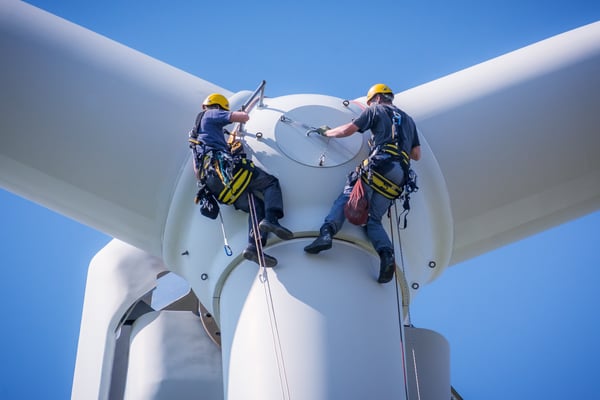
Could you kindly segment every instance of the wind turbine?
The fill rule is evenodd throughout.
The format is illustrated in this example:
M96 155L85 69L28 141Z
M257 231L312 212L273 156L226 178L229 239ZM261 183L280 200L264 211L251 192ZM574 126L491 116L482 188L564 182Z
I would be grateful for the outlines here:
M224 209L228 240L237 258L223 254L220 225L201 218L191 201L194 191L187 148L181 144L189 120L206 94L217 90L229 96L233 106L243 104L254 92L232 93L19 2L2 4L2 48L7 50L2 99L1 186L117 238L96 256L90 265L73 398L153 395L160 398L201 390L210 398L281 398L292 394L310 398L365 396L385 398L427 396L426 390L448 389L447 373L426 375L420 368L406 368L409 354L416 361L443 359L448 347L437 334L404 326L406 315L397 309L401 298L405 307L421 286L438 277L445 267L598 208L599 172L597 131L599 24L593 24L397 95L396 100L414 116L425 142L425 159L416 166L423 187L414 198L409 227L402 235L404 270L400 297L392 285L381 287L369 280L377 264L359 229L347 226L330 257L310 258L301 251L319 225L348 167L365 156L365 145L354 138L338 145L307 136L280 121L282 114L314 125L342 123L356 115L355 102L319 95L295 95L267 98L253 109L244 136L255 161L280 176L287 201L286 225L293 227L297 237L292 243L271 242L269 252L284 260L277 270L261 272L238 257L245 235L245 216ZM148 310L157 276L171 270L184 278L194 291L171 308L191 311L197 298L204 308L200 319L187 312ZM361 379L383 366L378 378L398 385L373 386L374 379ZM324 198L316 199L300 189L317 183ZM192 348L204 358L187 360L185 372L178 368ZM211 343L220 329L223 358ZM439 351L421 356L420 340ZM23 115L25 108L41 110L36 120ZM25 132L42 132L34 147ZM564 133L568 130L573 147L564 148ZM318 286L335 280L337 288ZM206 332L198 329L201 319L207 324ZM512 148L508 167L505 148ZM384 336L372 341L373 331ZM423 385L413 384L418 374ZM536 147L537 155L524 151Z

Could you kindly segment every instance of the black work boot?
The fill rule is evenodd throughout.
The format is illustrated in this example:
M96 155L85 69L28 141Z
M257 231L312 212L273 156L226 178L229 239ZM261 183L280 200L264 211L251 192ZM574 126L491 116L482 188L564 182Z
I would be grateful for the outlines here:
M379 251L380 259L380 271L379 276L377 281L380 283L386 283L392 280L395 270L395 262L394 255L392 250L388 248L385 248Z
M252 261L260 265L258 252L256 247L254 244L250 244L242 253L244 258L248 260ZM276 258L269 255L263 252L265 267L271 268L276 266L278 262Z
M261 233L265 234L270 232L273 233L281 239L284 240L289 240L293 238L293 234L291 231L279 224L278 220L269 220L265 218L259 224L259 229Z
M304 247L304 251L312 254L316 254L321 251L330 249L332 246L332 242L333 230L330 224L324 224L320 229L320 233L318 237L310 244Z

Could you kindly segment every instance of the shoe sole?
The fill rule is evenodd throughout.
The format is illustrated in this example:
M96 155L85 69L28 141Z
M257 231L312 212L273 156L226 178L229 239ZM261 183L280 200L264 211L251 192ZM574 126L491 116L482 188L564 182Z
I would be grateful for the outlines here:
M244 250L243 255L243 257L247 260L254 262L260 265L258 257L258 254L254 252ZM277 264L277 259L264 253L263 252L264 263L265 261L265 266L268 268L272 268L276 266Z
M269 223L261 222L259 225L259 231L264 234L269 233L273 233L278 237L283 240L288 240L293 239L293 233L290 231L280 226L274 225Z
M377 281L379 282L377 283L387 283L391 281L393 279L395 270L395 264L394 266L384 269L386 270L381 271Z
M304 250L306 252L312 254L317 254L322 251L331 249L332 248L332 244L325 244L321 245L312 247L310 245L305 247Z
M377 281L377 282L382 284L390 282L393 278L393 274L389 277L379 277Z

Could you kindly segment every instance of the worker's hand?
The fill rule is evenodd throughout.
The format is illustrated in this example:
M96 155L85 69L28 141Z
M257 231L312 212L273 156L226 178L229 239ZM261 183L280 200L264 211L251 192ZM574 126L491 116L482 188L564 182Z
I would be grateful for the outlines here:
M316 131L318 134L322 136L326 136L325 133L327 131L331 129L329 126L325 125L322 126L316 129Z

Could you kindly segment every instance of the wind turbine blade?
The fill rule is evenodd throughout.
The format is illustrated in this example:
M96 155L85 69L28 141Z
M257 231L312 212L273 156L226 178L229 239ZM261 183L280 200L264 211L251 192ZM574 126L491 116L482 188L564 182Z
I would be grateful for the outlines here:
M2 52L2 73L0 77L0 186L17 194L154 254L159 254L162 231L174 185L189 154L185 141L201 101L209 93L218 91L228 96L230 92L83 28L22 2L0 2L0 48Z
M524 48L407 91L397 96L396 102L413 114L421 131L428 141L444 174L449 192L455 228L455 244L451 263L460 262L600 208L600 66L600 21Z
M159 254L161 237L173 188L189 154L174 135L184 138L201 99L211 92L232 93L22 2L5 2L0 5L0 46L4 52L0 117L0 186L152 253ZM453 264L600 208L600 168L597 105L600 101L600 21L519 50L399 94L396 101L414 116L443 170L449 191L455 228Z

